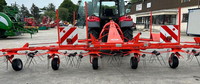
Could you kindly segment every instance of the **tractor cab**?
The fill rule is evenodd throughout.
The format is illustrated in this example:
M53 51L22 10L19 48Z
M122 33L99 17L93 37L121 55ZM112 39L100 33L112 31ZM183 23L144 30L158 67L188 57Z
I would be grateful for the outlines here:
M78 22L77 23L79 28L83 28L85 24L85 2L87 2L87 12L88 18L87 16L88 24L88 31L89 35L91 32L95 38L98 38L101 31L105 24L111 21L111 20L118 24L120 27L122 31L122 32L127 33L131 33L124 36L129 39L132 39L132 30L133 22L131 17L126 15L125 10L125 5L124 0L83 0L79 2L78 18ZM91 37L89 36L88 36L89 38Z

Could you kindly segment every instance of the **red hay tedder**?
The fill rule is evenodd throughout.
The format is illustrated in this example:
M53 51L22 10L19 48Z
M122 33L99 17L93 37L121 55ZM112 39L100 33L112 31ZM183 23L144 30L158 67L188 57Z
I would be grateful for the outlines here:
M129 38L132 34L125 36L125 30L120 26L123 24L117 24L116 21L121 21L125 22L131 20L130 16L125 15L120 17L116 20L117 19L108 15L107 13L108 17L98 17L94 15L87 17L87 3L81 2L85 4L85 10L86 26L86 33L87 39L78 39L77 29L74 23L74 26L70 28L68 27L59 27L59 24L57 24L58 36L58 43L57 41L58 46L52 46L33 47L29 46L29 43L26 43L23 47L19 48L0 49L0 52L5 52L0 57L6 57L7 61L11 63L14 70L18 71L22 70L23 66L21 59L17 58L13 59L15 55L26 55L30 58L26 62L31 59L31 60L35 57L47 54L48 60L52 59L51 66L53 70L58 70L60 63L60 59L59 55L63 55L69 58L68 62L74 60L70 58L77 58L77 66L79 66L83 57L90 56L90 62L92 65L93 69L98 69L98 58L103 58L104 55L110 55L110 58L107 60L113 61L117 55L122 58L133 53L133 57L131 57L130 61L130 65L132 69L136 69L138 66L139 61L140 63L140 58L147 56L144 54L150 54L155 57L159 60L158 56L163 57L159 54L163 53L172 52L170 56L168 61L171 68L177 68L179 64L179 58L182 57L179 52L188 53L190 58L199 56L200 52L194 49L190 51L181 50L184 48L196 48L196 49L200 48L200 37L194 37L195 42L180 42L180 17L181 11L179 7L179 25L162 26L160 33L150 33L150 38L148 39L140 38L141 33L138 33L134 38ZM96 32L91 32L92 28L88 23L92 22L96 22L103 25L100 30L102 30L97 34L93 34ZM59 50L83 50L87 52L73 53L63 52L59 52ZM142 52L148 49L172 49L167 51L159 51L155 50L151 52ZM39 50L48 50L48 52L44 53L37 54ZM18 53L18 51L25 51L28 50L32 52ZM58 9L57 12L57 23L59 23L58 16ZM104 52L104 50L110 51L110 53ZM75 11L74 13L74 22L75 20ZM102 2L107 0L99 0ZM117 63L121 64L121 60ZM107 12L111 10L108 8ZM115 0L118 1L122 0ZM163 32L161 31L166 30ZM120 4L114 4L119 5Z

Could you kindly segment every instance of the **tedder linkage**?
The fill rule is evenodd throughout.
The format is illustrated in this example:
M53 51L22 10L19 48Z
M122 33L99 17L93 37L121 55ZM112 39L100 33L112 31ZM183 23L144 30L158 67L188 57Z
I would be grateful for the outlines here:
M187 53L188 57L187 58L191 61L195 56L198 62L198 60L197 56L199 56L200 52L199 50L192 49L194 50L190 51L188 50L186 51L181 49L186 48L196 48L196 49L200 48L200 38L196 37L194 38L195 42L180 42L180 18L179 21L179 25L169 26L167 27L172 27L172 30L176 30L178 35L176 36L171 35L165 36L165 34L161 34L163 33L157 34L151 33L150 38L151 39L144 39L139 36L143 33L139 33L133 38L131 39L125 38L119 26L114 21L110 20L103 28L99 36L99 38L95 38L91 32L90 35L90 40L87 36L87 39L78 40L77 29L75 26L71 27L72 28L66 27L59 27L59 24L57 24L58 32L58 42L55 43L59 45L55 45L38 47L31 47L29 43L26 43L23 47L19 48L0 49L0 52L3 52L4 54L0 56L1 57L6 57L7 61L7 65L8 64L8 60L12 65L13 69L17 71L22 70L23 66L21 59L17 58L13 59L15 55L24 55L28 56L26 61L25 66L29 67L30 63L33 63L34 58L37 57L47 54L48 66L49 68L49 61L51 58L51 66L53 70L58 70L60 65L60 59L61 59L59 55L64 55L67 62L67 66L68 65L79 67L82 60L81 59L87 56L90 56L90 62L92 65L93 69L98 69L99 65L98 64L98 58L103 58L104 55L110 55L107 62L111 63L114 61L118 62L117 63L119 67L120 66L122 62L122 58L128 55L134 54L133 55L130 59L130 65L132 69L136 69L140 60L141 57L145 58L147 54L151 54L150 61L151 62L153 62L156 58L162 66L162 64L160 60L163 60L164 65L165 63L161 55L162 53L166 53L173 52L169 56L169 60L168 60L170 68L177 68L179 64L179 58L184 56L180 55L180 52ZM67 51L63 52L59 52L59 50L83 50L87 52L73 53L68 53ZM151 52L145 52L142 50L146 50L149 49L169 49L166 51L159 51L155 50ZM39 53L38 51L40 50L48 50L48 52L44 53ZM107 37L107 42L103 42L101 38ZM87 18L87 6L86 5L85 12L85 17ZM31 52L19 53L17 52L20 51L29 51ZM87 31L88 29L87 19L86 20L86 29ZM57 21L59 21L58 18L58 9L57 12ZM162 40L158 42L159 39L163 39ZM126 39L128 42L123 41ZM74 15L74 21L75 19L75 13ZM171 31L172 34L175 31ZM111 52L105 52L105 50ZM87 34L89 33L86 31L86 35ZM180 13L179 14L179 19L180 17ZM108 34L103 34L103 33L107 33ZM160 38L155 38L155 37L159 37ZM167 30L166 27L165 30ZM77 61L77 63L74 62ZM167 26L162 26L165 27ZM173 41L176 40L175 42ZM180 8L179 11L180 12Z

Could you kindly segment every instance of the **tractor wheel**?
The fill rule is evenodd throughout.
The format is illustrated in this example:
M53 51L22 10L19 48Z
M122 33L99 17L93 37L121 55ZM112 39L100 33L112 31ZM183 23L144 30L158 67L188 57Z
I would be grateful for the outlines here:
M92 66L94 70L97 70L98 68L98 58L93 58L92 62Z
M170 58L169 59L169 65L170 67L175 69L176 68L177 68L179 64L179 59L178 61L177 55L176 57L174 53L172 53Z
M51 63L51 66L53 70L58 70L60 65L59 63L59 59L58 58L54 58Z
M99 37L100 31L98 29L92 28L88 28L88 37L90 40L91 36L90 38L90 33L92 33L92 34L97 40Z
M128 38L123 40L126 42L128 42L128 41L133 39L133 30L130 28L124 28L126 29L122 29L122 30L124 37ZM130 40L127 40L128 39Z
M131 57L130 61L130 65L132 69L137 69L138 65L138 61L136 57Z
M23 66L23 64L21 60L22 59L16 58L12 61L12 67L15 71L19 71L22 70Z
M4 39L8 37L9 36L3 36L0 38L4 38Z

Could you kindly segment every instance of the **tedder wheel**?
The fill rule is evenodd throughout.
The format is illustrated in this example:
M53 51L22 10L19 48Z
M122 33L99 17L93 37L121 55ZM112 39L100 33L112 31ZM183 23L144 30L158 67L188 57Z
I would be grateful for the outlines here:
M98 58L93 58L92 62L92 66L94 70L98 69Z
M174 53L172 53L171 56L171 58L169 58L169 66L172 68L177 68L179 64L179 59L178 61L177 55L176 57Z
M133 69L137 69L138 65L138 62L137 57L131 57L130 62L131 68Z
M51 66L53 70L58 70L60 65L59 63L59 59L58 58L54 58L51 63Z
M12 67L15 71L19 71L22 70L23 66L23 64L21 60L22 59L16 58L12 61Z

